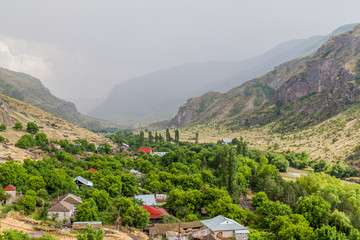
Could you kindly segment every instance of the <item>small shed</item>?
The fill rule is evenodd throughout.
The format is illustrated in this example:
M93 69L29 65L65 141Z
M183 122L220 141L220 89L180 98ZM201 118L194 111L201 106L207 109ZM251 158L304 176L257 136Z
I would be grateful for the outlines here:
M92 187L93 186L93 182L90 181L80 176L77 177L72 180L77 184L78 188L83 185L85 185L89 187Z
M160 157L165 155L169 152L153 152L152 156L157 155Z
M84 229L88 226L90 226L94 229L100 229L102 226L102 222L74 222L73 225L73 229L76 230L80 230Z
M3 189L6 192L4 193L10 194L10 198L4 203L9 204L10 204L14 202L16 199L16 186L9 184Z
M232 139L222 139L222 144L231 144L232 143Z
M137 195L136 194L135 199L138 199L143 201L143 205L153 206L157 205L156 204L155 196L153 194L150 194L146 195Z

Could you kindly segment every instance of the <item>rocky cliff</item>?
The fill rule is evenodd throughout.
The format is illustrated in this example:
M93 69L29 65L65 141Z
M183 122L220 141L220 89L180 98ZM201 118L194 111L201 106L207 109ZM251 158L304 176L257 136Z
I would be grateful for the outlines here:
M174 127L183 126L187 124L204 122L211 119L233 125L252 125L265 124L277 120L281 120L278 128L299 127L326 119L341 111L357 101L360 91L358 85L355 80L357 72L355 70L360 58L360 26L358 25L353 30L332 38L325 43L312 55L290 61L281 65L262 77L250 81L223 94L204 95L190 100L180 108L178 115L172 119L169 126ZM200 110L192 111L200 103L205 107Z

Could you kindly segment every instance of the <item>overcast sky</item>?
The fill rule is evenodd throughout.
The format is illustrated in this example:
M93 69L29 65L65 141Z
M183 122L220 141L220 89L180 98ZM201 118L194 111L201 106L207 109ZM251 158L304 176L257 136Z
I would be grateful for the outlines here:
M26 72L38 78L57 96L66 99L85 98L105 98L114 85L123 81L158 70L185 63L212 61L210 60L235 61L255 56L287 40L305 38L315 35L326 35L339 26L350 23L360 22L360 0L180 0L101 0L96 1L88 0L22 0L0 0L0 66L13 70Z

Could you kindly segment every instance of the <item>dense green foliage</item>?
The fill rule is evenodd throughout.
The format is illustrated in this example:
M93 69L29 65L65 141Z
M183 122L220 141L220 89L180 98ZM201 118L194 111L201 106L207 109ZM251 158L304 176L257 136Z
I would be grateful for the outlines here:
M0 184L4 186L8 184L16 185L18 191L26 192L23 199L14 203L14 209L27 213L36 212L36 206L44 206L44 210L38 210L37 214L42 218L47 218L46 209L50 206L49 199L71 192L83 198L83 203L77 207L76 221L101 221L105 224L113 224L120 221L122 225L140 228L145 228L149 223L149 213L141 207L141 202L134 199L134 195L141 193L160 193L169 195L164 207L172 216L163 218L161 222L195 221L202 218L220 215L231 218L249 227L257 230L258 239L325 239L330 236L334 239L359 239L360 200L360 186L344 183L333 176L346 176L349 167L338 164L325 168L322 161L311 162L307 154L288 151L281 154L253 149L248 149L247 144L242 138L233 140L231 144L227 145L208 143L201 144L178 141L177 137L167 142L156 131L154 137L149 130L146 139L144 132L137 134L127 131L122 131L108 137L118 144L126 143L130 145L130 149L114 155L110 145L103 144L99 146L98 151L101 155L95 153L84 155L83 152L96 152L95 145L83 140L72 143L68 141L55 141L63 148L59 150L52 148L48 149L50 157L35 161L26 158L22 164L9 161L0 166ZM280 175L280 171L286 171L289 165L304 168L312 165L317 166L317 171L327 171L300 177L295 181L284 181ZM255 193L252 199L253 212L238 206L242 196L251 192ZM25 139L39 146L46 146L48 142L45 134L39 133L34 138L30 135L26 135ZM78 190L72 179L78 175L94 182L93 187L82 186ZM162 156L136 152L139 146L149 146L153 151L168 152ZM141 173L141 177L137 178L128 172L133 168ZM75 161L75 154L83 155L85 159ZM92 239L83 234L80 239ZM96 173L87 170L90 168L97 169Z

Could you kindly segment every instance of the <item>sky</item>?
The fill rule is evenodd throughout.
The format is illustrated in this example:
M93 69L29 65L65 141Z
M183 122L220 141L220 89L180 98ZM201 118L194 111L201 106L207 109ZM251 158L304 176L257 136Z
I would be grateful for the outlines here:
M40 79L45 86L55 95L61 98L75 102L81 112L86 113L107 96L113 86L126 80L159 70L191 62L222 61L237 61L258 55L287 40L306 38L316 35L326 35L339 26L360 21L360 0L352 0L195 0L51 0L0 0L0 67L27 73Z

